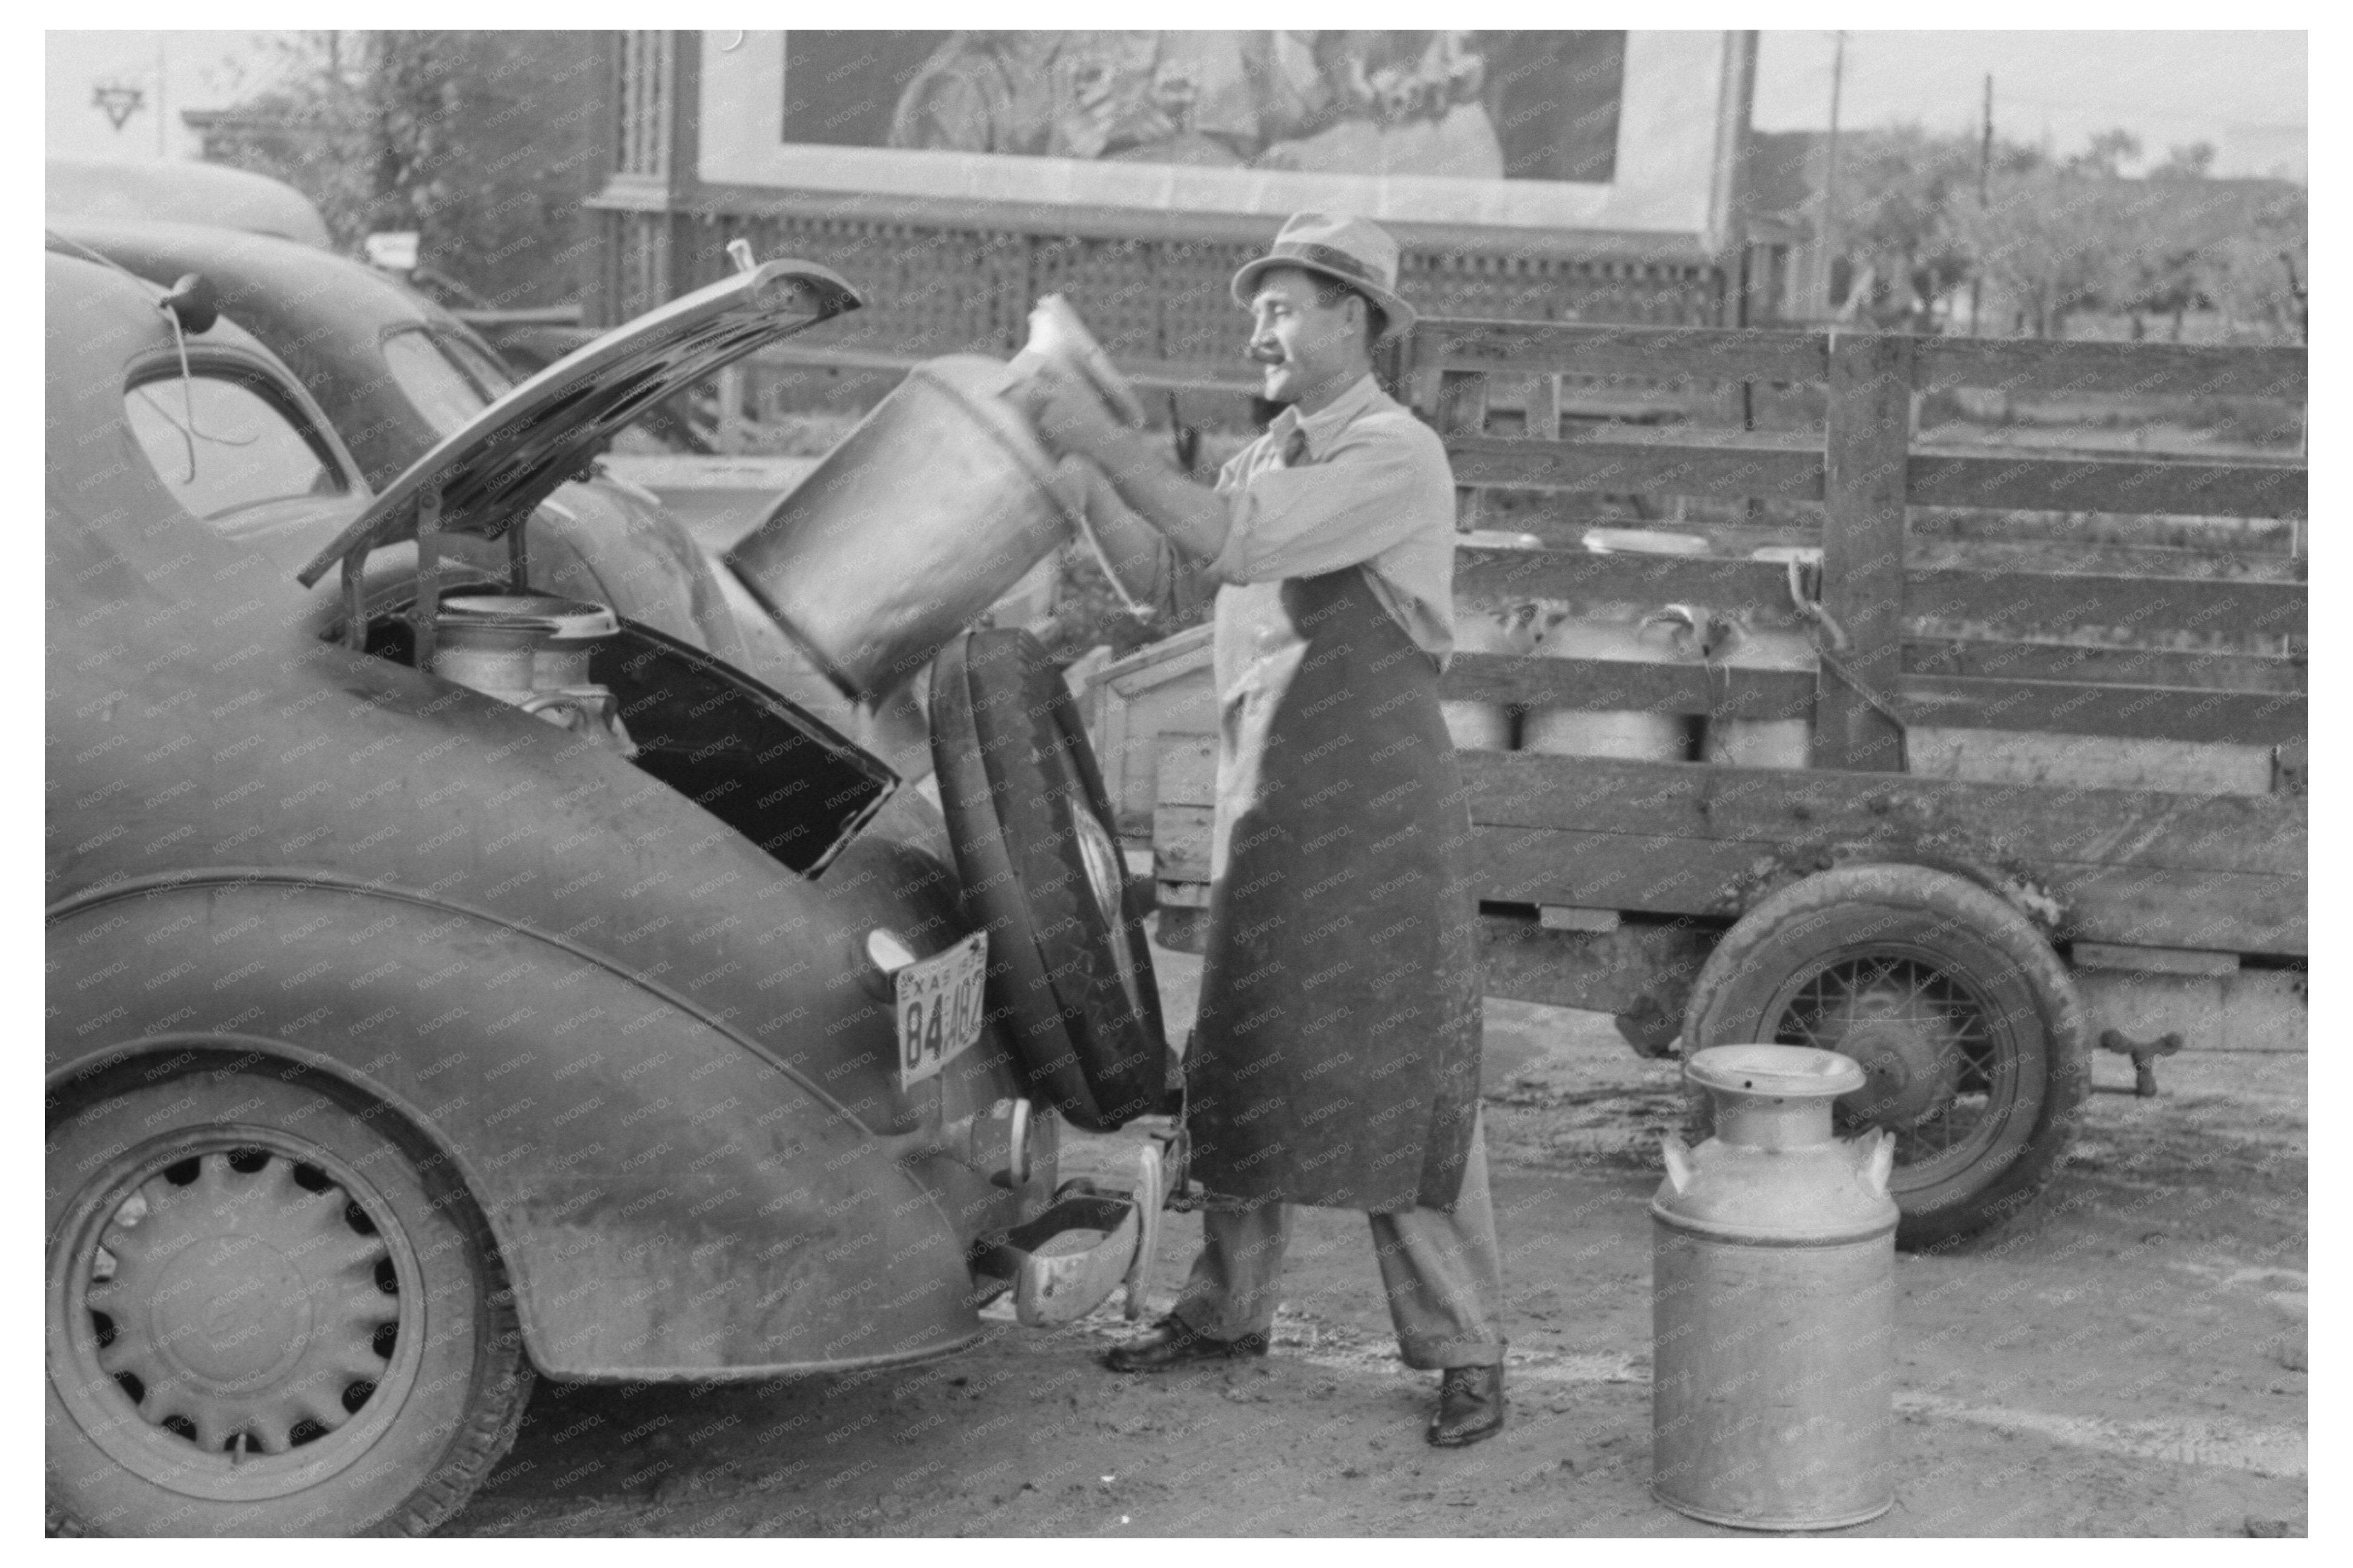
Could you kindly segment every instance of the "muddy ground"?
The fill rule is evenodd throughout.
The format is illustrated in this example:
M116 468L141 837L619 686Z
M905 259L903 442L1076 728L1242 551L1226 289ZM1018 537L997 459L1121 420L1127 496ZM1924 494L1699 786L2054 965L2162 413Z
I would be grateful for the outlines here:
M1441 1454L1420 1438L1435 1381L1397 1362L1364 1220L1348 1213L1307 1212L1298 1227L1272 1354L1261 1363L1140 1378L1105 1373L1095 1357L1127 1331L1117 1294L1095 1317L1064 1331L1026 1331L992 1308L987 1339L953 1359L889 1372L765 1384L624 1388L542 1384L514 1452L447 1533L479 1535L1717 1535L1649 1499L1650 1219L1658 1131L1677 1119L1672 1068L1635 1058L1599 1015L1489 1003L1486 1118L1508 1296L1510 1426L1493 1442ZM2302 1535L2306 1517L2306 1094L2303 1055L2183 1055L2160 1063L2161 1097L2134 1099L2128 1062L2103 1057L2075 1160L2038 1208L1999 1232L1938 1256L1900 1258L1897 1502L1861 1535ZM1146 1304L1166 1306L1198 1237L1198 1220L1172 1215ZM1134 1132L1067 1144L1064 1173L1117 1176L1132 1160ZM1197 963L1155 949L1176 1026L1188 1015Z

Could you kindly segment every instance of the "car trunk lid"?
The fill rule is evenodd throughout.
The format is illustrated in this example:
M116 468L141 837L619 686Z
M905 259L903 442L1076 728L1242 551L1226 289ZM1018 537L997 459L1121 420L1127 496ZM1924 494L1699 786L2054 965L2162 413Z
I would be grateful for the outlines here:
M654 405L746 354L860 305L860 298L842 278L815 264L782 259L753 267L665 305L605 334L512 390L406 468L354 521L301 568L299 581L311 586L341 560L415 534L421 500L438 495L441 528L495 538L523 519L558 485L579 473L609 438Z

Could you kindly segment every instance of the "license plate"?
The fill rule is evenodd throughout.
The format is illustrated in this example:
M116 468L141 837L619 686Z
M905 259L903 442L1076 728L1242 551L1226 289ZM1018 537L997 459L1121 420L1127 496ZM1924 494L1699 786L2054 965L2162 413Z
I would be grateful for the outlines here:
M987 959L987 933L976 932L942 954L906 966L896 973L897 1017L900 1078L902 1089L934 1076L978 1040L981 1031Z

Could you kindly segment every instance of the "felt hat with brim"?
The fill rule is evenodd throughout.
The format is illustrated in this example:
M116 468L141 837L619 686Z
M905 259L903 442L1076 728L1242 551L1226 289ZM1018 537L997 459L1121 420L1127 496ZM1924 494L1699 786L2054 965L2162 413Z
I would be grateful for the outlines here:
M1387 232L1368 221L1343 215L1302 211L1287 220L1266 254L1245 264L1233 277L1231 290L1236 302L1248 308L1264 273L1277 268L1296 268L1330 279L1362 293L1383 312L1383 337L1409 330L1417 313L1396 291L1399 257L1398 245Z

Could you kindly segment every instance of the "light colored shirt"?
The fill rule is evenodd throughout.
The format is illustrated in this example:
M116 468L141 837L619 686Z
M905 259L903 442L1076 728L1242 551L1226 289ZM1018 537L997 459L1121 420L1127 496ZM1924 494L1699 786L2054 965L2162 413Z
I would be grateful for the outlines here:
M1366 376L1318 413L1303 417L1294 406L1281 410L1263 435L1223 466L1216 488L1229 500L1229 534L1219 555L1197 575L1219 583L1257 583L1314 576L1362 564L1377 601L1442 670L1454 646L1451 580L1456 535L1453 479L1440 437ZM1179 552L1164 539L1151 595L1164 609L1186 603L1199 587Z

